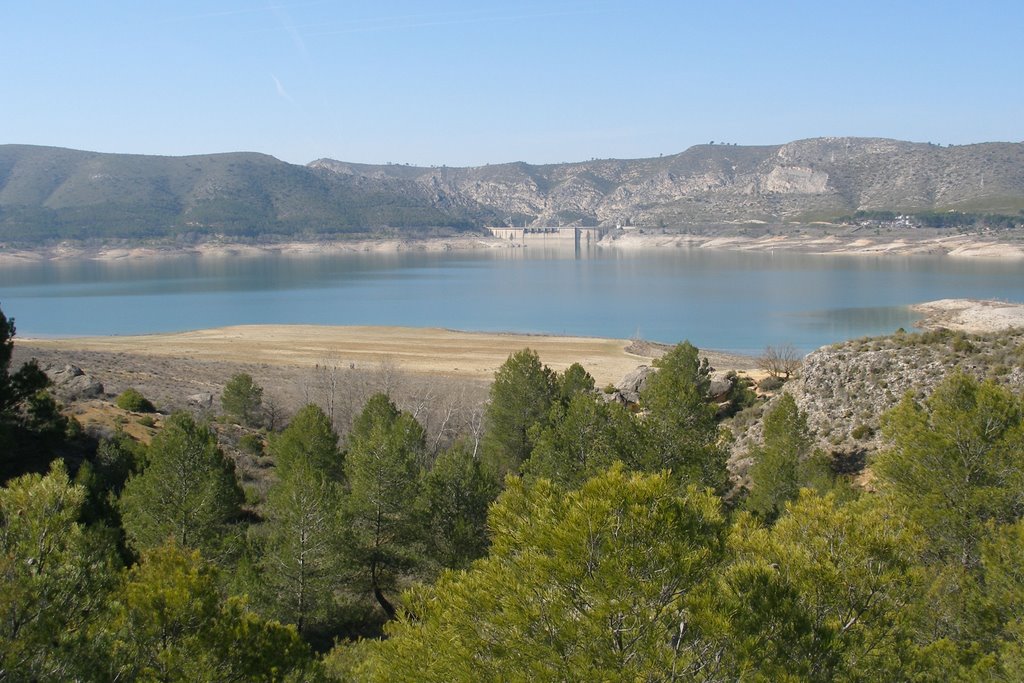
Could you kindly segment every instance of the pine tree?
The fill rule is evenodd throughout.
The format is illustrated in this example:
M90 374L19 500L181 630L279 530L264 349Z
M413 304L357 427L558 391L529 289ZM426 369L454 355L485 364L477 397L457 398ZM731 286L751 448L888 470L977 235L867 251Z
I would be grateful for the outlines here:
M555 377L551 370L541 363L537 353L527 348L511 355L496 373L491 389L485 417L486 430L483 442L484 452L487 463L500 477L510 472L515 473L521 464L529 455L533 446L530 436L530 428L537 423L544 424L556 394Z
M694 656L683 640L688 619L684 605L687 594L715 568L723 555L726 526L716 498L692 489L680 495L679 486L664 475L629 474L619 467L589 480L579 490L567 493L543 479L529 483L515 478L492 508L489 523L494 535L489 555L464 571L444 573L434 585L417 588L406 595L407 612L387 627L389 638L372 646L357 678L370 681L624 680L695 680L695 670L687 669Z
M389 617L395 615L394 607L384 593L393 586L396 573L414 564L418 531L415 506L419 485L419 459L424 447L424 430L411 414L399 411L385 394L377 394L370 398L362 411L356 418L349 436L345 467L349 490L346 502L346 511L353 553L359 580L369 587L378 603Z
M33 469L45 470L46 459L39 463L40 453L36 452L40 435L31 433L38 428L57 427L57 436L61 436L66 422L56 411L57 405L43 390L50 382L34 360L26 363L12 374L10 368L13 352L15 329L14 319L8 319L0 309L0 481Z
M341 567L341 455L337 446L337 436L332 430L327 417L319 407L309 404L299 412L281 435L271 441L270 452L275 461L277 480L270 488L264 510L265 522L262 526L260 565L261 588L276 617L294 624L304 634L311 624L324 616L338 586Z
M477 459L473 457L471 448L464 442L460 441L438 456L431 470L424 479L421 497L421 505L425 519L427 551L441 566L448 568L462 568L485 554L488 544L486 525L488 507L498 495L500 487L496 477Z
M256 384L251 376L245 373L239 373L230 378L223 391L221 402L225 414L237 420L242 424L248 426L255 426L259 421L259 414L262 403L263 388Z
M755 461L750 470L753 487L746 501L746 507L766 521L774 521L782 512L786 503L796 499L804 479L802 475L804 464L810 453L811 443L806 417L799 410L793 397L785 392L764 419L764 445L754 452Z
M57 461L46 476L31 474L13 480L0 490L0 624L0 680L79 680L79 666L90 650L89 631L102 607L108 603L117 578L114 552L101 535L93 533L79 522L86 495L84 488L71 484L63 464Z
M915 564L920 548L920 539L899 515L867 498L842 505L832 494L822 496L805 489L773 526L767 528L741 515L730 538L732 561L703 588L704 595L691 596L690 632L701 670L717 673L711 680L801 681L908 680L909 676L907 651L914 626L909 606L923 595Z
M719 494L724 493L728 485L728 473L726 467L727 453L721 442L719 430L716 420L716 407L707 401L711 369L706 358L699 358L698 349L688 342L682 342L653 363L658 371L649 378L641 394L641 404L647 412L644 422L645 448L641 469L653 472L669 468L678 480L710 488Z
M979 563L979 540L984 537L986 524L1011 523L1024 516L1024 400L992 382L981 383L962 373L950 375L923 404L908 396L882 419L885 433L893 442L893 447L879 455L874 465L882 493L924 529L930 540L930 552L932 560L957 562L968 569Z
M553 406L546 428L535 428L535 446L528 461L523 466L524 475L546 478L568 489L578 488L583 482L605 470L618 460L632 466L636 459L636 445L639 440L638 426L631 414L618 404L608 404L587 393L575 393L565 408L559 402Z
M183 547L202 550L205 556L216 561L226 560L235 550L240 534L239 523L240 509L244 496L235 478L233 463L227 459L217 445L216 437L209 427L197 424L189 414L178 413L167 419L161 432L155 436L148 450L148 463L141 472L129 479L124 488L120 502L124 527L131 545L137 550L157 547L170 537Z
M314 680L316 666L308 649L293 627L265 620L249 611L241 600L220 597L218 569L203 560L198 551L186 551L170 540L166 544L145 551L139 564L128 571L123 589L114 604L107 628L109 651L102 664L107 669L104 680L185 681L257 681L306 680Z
M593 393L595 386L595 379L578 363L573 363L562 373L556 377L558 398L566 406L577 393Z

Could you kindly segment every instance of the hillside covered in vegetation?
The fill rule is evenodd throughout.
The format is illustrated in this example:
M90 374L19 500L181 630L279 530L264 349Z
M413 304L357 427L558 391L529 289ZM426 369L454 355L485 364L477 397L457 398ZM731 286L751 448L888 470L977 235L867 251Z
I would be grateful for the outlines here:
M339 435L332 404L308 403L285 417L246 373L226 382L216 406L164 415L140 391L124 391L110 404L121 428L104 433L85 430L46 390L49 379L34 363L13 367L14 322L0 317L0 679L110 681L809 680L1019 680L1024 671L1024 405L1020 392L1020 337L898 335L828 351L845 354L838 384L857 376L878 384L879 352L908 353L928 368L931 355L976 353L868 415L833 396L835 428L843 433L864 423L881 435L861 472L818 443L821 427L806 409L818 371L805 364L799 378L754 386L740 376L713 390L711 368L692 345L682 342L656 361L633 399L619 390L599 390L580 364L554 373L529 348L512 354L495 374L480 421L437 439L385 390L370 396ZM750 411L759 411L745 479L729 476L730 447L750 429Z
M237 153L176 157L107 154L22 145L0 145L0 241L21 245L57 240L176 240L184 243L217 237L246 240L310 239L356 235L435 234L508 224L613 226L620 225L667 229L745 224L838 221L853 225L881 222L944 228L1019 230L1024 221L1024 143L990 143L947 147L882 139L821 138L767 146L699 145L678 154L635 160L601 159L573 163L536 165L521 162L465 168L357 164L323 158L301 167L261 154Z

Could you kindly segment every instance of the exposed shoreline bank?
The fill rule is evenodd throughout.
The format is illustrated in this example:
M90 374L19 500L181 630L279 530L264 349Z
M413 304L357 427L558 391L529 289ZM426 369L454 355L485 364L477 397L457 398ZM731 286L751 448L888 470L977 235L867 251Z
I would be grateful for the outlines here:
M1024 304L1011 302L987 300L959 299L945 299L918 304L911 307L914 311L922 314L924 318L916 324L919 328L932 330L939 329L948 329L972 333L991 333L1013 328L1024 328Z
M176 245L124 244L89 246L68 242L31 249L6 249L0 246L0 264L7 264L75 260L122 261L192 256L216 258L247 257L275 254L302 256L315 256L350 253L390 253L406 251L429 252L468 251L516 246L495 238L478 235L451 237L365 239L361 240L293 241L260 244L225 241L212 241L189 245Z
M18 338L18 346L30 355L34 349L97 352L195 360L254 363L269 365L312 368L327 363L355 368L372 368L386 362L409 374L458 377L489 381L508 355L527 346L537 352L544 363L559 371L578 361L601 386L616 382L639 365L648 364L660 353L655 347L639 349L630 340L601 338L456 331L447 329L369 326L245 325L177 333L133 336L81 337L61 339ZM702 350L716 369L753 370L758 365L753 357Z
M730 233L709 235L684 232L635 232L613 231L599 241L595 248L624 251L658 249L703 249L763 252L777 251L819 255L936 256L1006 260L1024 260L1024 241L1017 242L998 240L981 235L920 233L905 231L897 234L869 235L853 232L838 234L827 231L808 230L785 234L772 232L757 236ZM277 254L295 256L315 256L351 253L448 252L552 246L541 241L521 243L478 234L439 237L400 237L379 239L291 241L254 244L227 240L213 240L192 245L131 244L86 245L68 242L34 248L11 248L0 245L0 264L10 264L74 260L121 261L190 256L214 258L239 258Z
M912 231L904 231L894 235L864 235L856 233L838 234L808 231L791 234L770 233L755 237L744 235L700 235L681 233L628 233L601 240L601 246L626 250L658 248L692 248L763 252L779 251L819 255L916 256L947 256L957 258L976 258L1006 260L1024 260L1024 243L1000 241L976 235L956 234L952 235L916 234Z

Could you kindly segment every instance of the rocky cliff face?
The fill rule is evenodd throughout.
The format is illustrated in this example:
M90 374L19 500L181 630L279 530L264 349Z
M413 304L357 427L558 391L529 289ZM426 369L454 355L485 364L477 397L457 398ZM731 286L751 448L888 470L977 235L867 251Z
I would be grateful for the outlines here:
M311 163L310 167L335 174L404 179L432 189L446 201L462 206L484 207L518 224L575 221L590 225L634 224L652 226L683 223L762 220L767 221L835 216L859 210L925 210L981 207L1016 211L1024 202L1024 144L996 143L950 147L882 139L819 138L775 146L744 147L725 145L702 145L669 157L634 160L597 160L583 163L537 166L521 163L471 168L419 168L396 166L364 166L324 159Z
M944 330L856 340L821 348L806 357L797 378L787 383L783 390L792 394L801 410L806 414L816 445L841 462L861 463L885 444L881 431L881 417L908 392L919 398L927 397L949 373L959 370L981 379L990 379L1020 392L1024 389L1024 330L1011 330L986 334L969 334ZM752 443L761 439L759 418L733 446L732 471L742 476L750 465L747 455ZM759 414L771 410L771 401Z

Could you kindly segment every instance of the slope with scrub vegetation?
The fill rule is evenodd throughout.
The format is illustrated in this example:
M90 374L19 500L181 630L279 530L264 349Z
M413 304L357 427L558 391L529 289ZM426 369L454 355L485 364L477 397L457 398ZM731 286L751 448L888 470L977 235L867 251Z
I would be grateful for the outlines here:
M606 159L539 165L517 162L465 168L357 164L323 158L301 167L262 154L238 153L172 157L108 154L23 145L0 145L0 242L28 246L51 241L160 241L181 246L212 239L256 241L446 234L494 225L576 225L718 232L739 226L755 237L772 227L790 233L813 221L830 221L863 232L896 226L954 232L961 230L997 231L1003 240L1019 236L1024 220L1024 144L999 142L956 146L867 138L815 138L778 145L746 146L712 143L652 159Z
M369 396L340 435L326 405L309 404L286 417L265 408L263 387L240 373L224 385L218 408L159 416L148 446L122 433L94 434L57 410L38 368L10 366L14 324L0 317L0 439L4 484L0 491L0 680L166 681L745 680L1020 680L1024 663L1024 402L1018 390L1020 336L901 335L823 351L767 405L745 486L737 491L727 469L730 440L724 421L758 398L736 377L720 406L711 400L711 367L691 344L681 343L660 357L632 403L609 399L580 364L555 373L529 348L512 354L496 372L478 426L433 443L417 417L383 392ZM824 362L843 367L832 383L886 381L872 367L905 374L911 390L886 410L837 416L835 429L853 430L861 417L881 427L870 490L856 484L816 442L811 383ZM265 470L264 487L243 486L238 466L247 457ZM126 409L149 409L137 392L121 396Z

